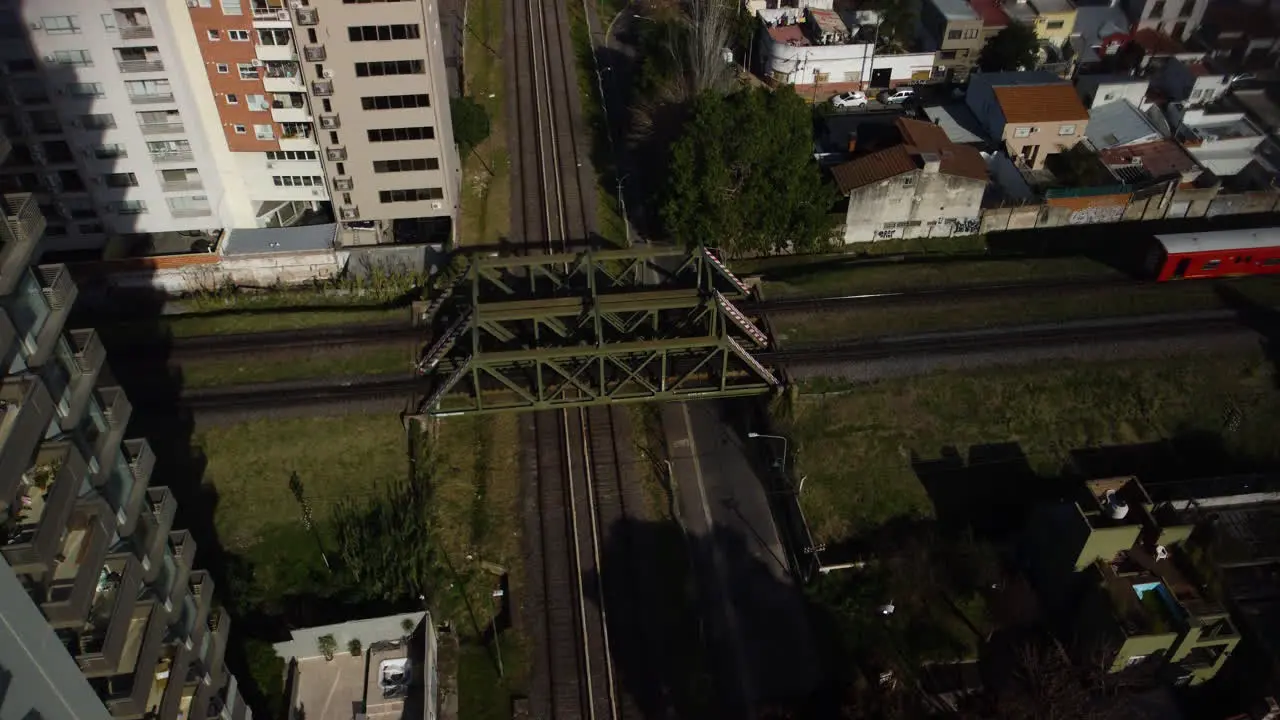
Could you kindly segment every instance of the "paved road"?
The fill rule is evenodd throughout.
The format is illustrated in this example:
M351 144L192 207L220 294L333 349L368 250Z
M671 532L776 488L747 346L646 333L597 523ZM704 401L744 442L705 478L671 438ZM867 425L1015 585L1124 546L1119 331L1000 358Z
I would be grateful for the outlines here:
M713 402L664 405L663 416L681 516L691 540L704 621L713 645L711 655L719 672L716 682L725 703L718 717L754 717L754 709L769 701L808 696L816 683L818 667L801 597L790 578L783 548L770 511L764 486L748 458L739 435L720 416L725 405Z

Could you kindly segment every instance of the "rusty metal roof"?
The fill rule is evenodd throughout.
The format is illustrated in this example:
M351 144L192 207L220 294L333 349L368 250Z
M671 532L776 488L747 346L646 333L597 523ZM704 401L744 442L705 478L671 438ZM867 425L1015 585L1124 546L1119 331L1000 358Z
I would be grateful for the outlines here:
M1067 82L1051 84L1035 85L1000 86L992 88L1007 123L1012 124L1043 122L1087 121L1090 117L1073 86Z

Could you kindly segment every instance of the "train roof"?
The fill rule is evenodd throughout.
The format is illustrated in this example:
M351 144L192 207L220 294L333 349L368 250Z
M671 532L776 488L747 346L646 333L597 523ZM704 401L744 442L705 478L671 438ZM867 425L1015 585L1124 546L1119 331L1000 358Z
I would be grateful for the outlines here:
M1179 254L1201 252L1216 252L1236 250L1249 250L1265 248L1280 247L1280 228L1258 228L1250 229L1155 235L1156 239L1169 254Z

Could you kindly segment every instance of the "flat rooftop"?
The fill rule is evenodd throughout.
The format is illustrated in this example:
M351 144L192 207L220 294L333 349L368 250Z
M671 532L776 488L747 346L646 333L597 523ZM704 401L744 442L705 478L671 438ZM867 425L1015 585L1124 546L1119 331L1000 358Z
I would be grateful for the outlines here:
M768 32L771 38L776 42L780 44L785 44L793 46L807 46L810 44L800 25L791 24L793 25L776 25L768 28Z
M373 648L355 658L344 648L339 648L332 661L327 661L320 657L298 660L297 703L304 711L308 720L349 720L361 713L367 714L370 720L422 720L421 703L410 703L417 712L407 712L403 697L384 698L379 686L379 666L386 660L408 660L408 646L387 647L382 643L374 643ZM420 682L411 692L421 692Z
M1207 142L1245 138L1261 137L1261 133L1243 117L1237 117L1225 120L1210 121L1211 116L1202 121L1188 124L1199 138Z
M1179 144L1167 139L1157 141L1100 150L1098 154L1103 162L1127 182L1136 182L1175 175L1183 176L1185 182L1193 178L1185 178L1190 173L1199 174L1200 166Z
M234 229L228 232L222 247L222 254L230 256L270 253L292 253L311 252L332 249L338 225L330 224L307 225L273 228Z
M975 21L981 19L976 10L963 0L928 0L942 16L948 20L965 21Z
M944 131L952 142L964 144L986 144L991 142L982 129L980 124L964 102L927 107L923 108L926 116Z

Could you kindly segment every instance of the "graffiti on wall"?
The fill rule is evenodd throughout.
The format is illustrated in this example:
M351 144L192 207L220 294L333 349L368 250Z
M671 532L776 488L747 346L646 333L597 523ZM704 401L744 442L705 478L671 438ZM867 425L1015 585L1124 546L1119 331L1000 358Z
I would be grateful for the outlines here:
M952 226L951 231L953 235L960 235L975 234L979 232L981 223L980 217L972 217L949 219L948 221Z
M1067 221L1069 225L1077 225L1119 222L1123 216L1125 205L1100 205L1080 209L1072 212Z

